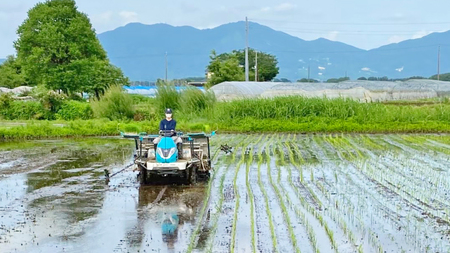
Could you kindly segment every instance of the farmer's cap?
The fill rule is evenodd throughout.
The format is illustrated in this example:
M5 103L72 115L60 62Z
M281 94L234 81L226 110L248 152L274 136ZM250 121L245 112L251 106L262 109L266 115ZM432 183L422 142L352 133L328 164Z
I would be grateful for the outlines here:
M172 114L172 110L169 108L168 107L165 111L165 114Z

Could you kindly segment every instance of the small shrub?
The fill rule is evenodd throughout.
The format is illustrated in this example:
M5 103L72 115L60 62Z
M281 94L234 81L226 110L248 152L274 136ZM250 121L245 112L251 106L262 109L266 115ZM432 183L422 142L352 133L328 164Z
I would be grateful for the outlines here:
M30 94L32 97L40 101L44 108L48 110L53 113L54 113L58 112L64 102L68 100L68 98L65 94L61 94L56 92L52 90L48 90L45 86L40 85L36 87L35 87Z
M125 93L121 86L111 86L100 99L101 100L94 99L91 103L92 108L95 116L101 118L107 118L111 120L117 120L132 119L134 115L133 105L133 101L129 94Z
M93 112L91 107L88 102L70 101L66 101L61 107L61 108L56 115L57 120L58 119L69 120L84 119L82 120L92 119L93 117Z
M12 95L9 93L4 93L0 94L0 110L6 109L9 108L9 107L14 100L13 99Z

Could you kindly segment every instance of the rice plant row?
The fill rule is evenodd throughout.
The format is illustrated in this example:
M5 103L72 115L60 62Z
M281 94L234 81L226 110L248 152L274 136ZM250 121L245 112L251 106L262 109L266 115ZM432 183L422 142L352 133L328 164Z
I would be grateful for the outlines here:
M329 135L273 134L269 135L230 135L234 140L234 153L215 158L215 164L224 163L218 173L212 177L218 190L210 197L217 200L203 203L211 212L210 230L205 252L227 251L240 252L245 248L252 252L282 252L289 250L296 252L446 252L450 251L450 239L448 232L450 225L450 179L448 175L450 171L450 136L422 135L357 135L337 134ZM233 197L225 209L224 202L224 185L228 185ZM197 224L193 233L191 250L198 246L198 231L202 225ZM204 217L204 207L198 219ZM221 142L227 142L225 137Z

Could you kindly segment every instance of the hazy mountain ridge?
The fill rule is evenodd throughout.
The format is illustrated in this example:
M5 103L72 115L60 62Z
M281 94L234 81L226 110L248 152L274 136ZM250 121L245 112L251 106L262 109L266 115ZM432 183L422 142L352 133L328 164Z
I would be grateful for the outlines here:
M450 39L450 32L431 34L419 39L409 40L367 51L342 43L321 38L313 41L307 41L256 23L249 23L249 47L276 55L279 62L280 72L279 77L285 77L292 80L296 80L307 76L308 64L311 68L311 77L325 80L329 78L347 75L353 78L361 76L387 76L393 78L413 76L431 76L437 72L437 46L441 43L441 55L445 55L448 50L444 43ZM219 53L228 52L235 49L242 49L245 45L245 22L236 22L227 24L211 29L202 30L187 26L176 27L165 24L146 25L138 23L133 23L98 35L113 64L119 66L131 80L152 80L165 77L165 55L167 51L168 65L168 75L169 79L181 78L189 76L204 76L210 53L214 49ZM450 71L450 63L441 58L441 73Z

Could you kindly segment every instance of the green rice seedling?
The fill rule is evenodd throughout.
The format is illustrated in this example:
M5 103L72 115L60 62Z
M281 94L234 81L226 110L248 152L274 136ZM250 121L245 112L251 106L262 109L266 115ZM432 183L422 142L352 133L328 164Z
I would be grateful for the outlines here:
M284 203L282 196L278 187L274 184L273 179L271 175L270 158L269 154L267 153L266 152L267 166L267 172L269 179L269 181L277 196L279 201L277 202L279 203L283 213L284 219L286 221L291 241L293 244L294 248L297 253L301 252L299 247L298 246L297 240L294 232L292 228L292 223L291 223L289 215L288 215L286 206ZM275 153L276 146L273 147L274 153Z
M258 161L257 165L258 175L258 186L259 186L262 193L263 193L265 204L266 209L266 213L268 218L271 235L273 250L274 252L278 252L277 241L277 239L274 227L272 216L270 209L269 201L268 196L262 181L261 176L261 166L263 163L265 159L264 158L263 152L268 153L263 150L260 151L262 152L258 152ZM266 143L271 143L275 135L276 134L273 134Z
M212 184L214 180L215 176L215 174L213 174L213 176L209 182L208 184L207 193L203 203L202 209L200 211L199 218L197 223L191 235L189 245L187 251L188 253L192 252L193 249L197 243L198 235L199 232L203 224L203 220L210 200L211 190Z
M227 166L224 170L221 177L219 186L219 190L222 194L220 196L218 204L216 208L215 216L212 218L213 222L212 221L211 235L213 235L216 233L218 224L219 217L221 213L221 209L223 205L224 197L223 191L224 187L224 184L226 173L231 166L233 163L234 165L235 157L235 151L232 156L232 162L229 162ZM236 149L238 149L243 146L248 137L244 138L240 137L242 138L235 138ZM208 242L207 252L213 252L213 245L214 237L210 235L210 238Z
M256 235L255 228L255 218L254 201L254 197L253 193L251 189L249 177L250 169L250 167L253 161L253 146L250 150L250 155L247 163L246 170L246 183L247 191L250 201L250 209L251 229L251 234L252 248L253 252L256 252L256 242L255 233ZM261 136L256 142L258 145L262 137L262 134Z
M235 241L236 233L236 229L238 217L238 213L240 201L240 197L238 188L237 183L237 177L241 166L245 161L245 150L244 148L248 145L244 144L252 137L248 136L241 144L241 158L236 167L235 173L233 181L233 185L235 197L236 204L235 205L233 223L231 234L231 240L230 249L232 253L234 253L236 240Z

